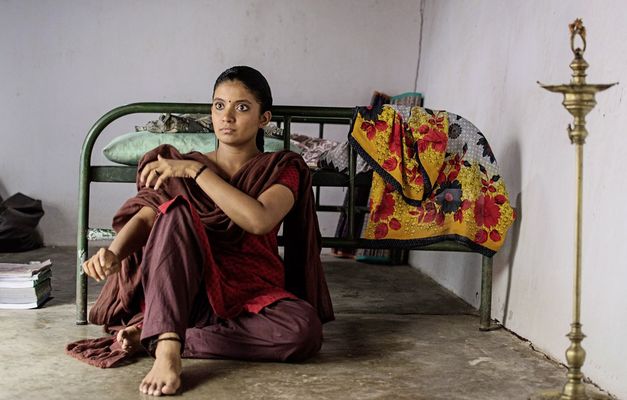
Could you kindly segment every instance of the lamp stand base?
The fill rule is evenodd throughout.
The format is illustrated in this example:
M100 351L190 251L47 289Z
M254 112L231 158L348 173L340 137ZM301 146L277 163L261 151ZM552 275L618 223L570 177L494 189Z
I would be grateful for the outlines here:
M601 392L592 385L586 385L586 398L572 398L572 400L611 400L613 398ZM571 400L570 398L562 398L562 392L558 390L554 390L552 391L546 391L530 396L527 400Z

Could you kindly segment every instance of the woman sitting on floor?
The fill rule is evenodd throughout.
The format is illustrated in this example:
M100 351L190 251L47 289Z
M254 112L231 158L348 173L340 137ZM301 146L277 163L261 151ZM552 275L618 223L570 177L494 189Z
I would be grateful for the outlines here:
M320 262L320 236L314 205L309 170L300 156L292 152L263 153L263 128L271 119L272 95L266 79L253 68L241 66L228 69L217 78L213 94L212 119L218 145L214 152L181 154L172 146L162 146L146 154L138 167L138 194L124 204L114 218L113 224L118 234L109 247L101 249L83 265L84 272L95 280L108 279L90 314L90 322L104 325L116 338L126 357L144 348L155 357L154 365L139 386L140 392L151 395L174 394L181 385L181 358L228 358L249 360L294 361L306 359L319 351L322 339L321 322L333 320L332 306ZM282 222L285 240L284 260L278 254L277 233Z

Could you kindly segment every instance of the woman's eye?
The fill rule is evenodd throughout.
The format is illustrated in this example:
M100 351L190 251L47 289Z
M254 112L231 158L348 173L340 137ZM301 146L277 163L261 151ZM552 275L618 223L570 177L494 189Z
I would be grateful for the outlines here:
M213 106L216 110L222 110L224 107L225 106L221 103L214 103Z
M249 107L245 104L240 104L237 106L237 110L240 111L248 111L249 109Z

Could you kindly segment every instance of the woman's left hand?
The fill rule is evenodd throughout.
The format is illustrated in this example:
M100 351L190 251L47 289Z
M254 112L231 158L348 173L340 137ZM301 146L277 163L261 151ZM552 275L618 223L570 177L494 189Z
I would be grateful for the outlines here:
M140 175L140 182L144 183L147 188L153 186L154 190L156 190L169 178L189 178L193 177L194 171L197 171L201 165L199 162L188 160L174 160L164 158L158 155L157 160L149 163L144 167Z

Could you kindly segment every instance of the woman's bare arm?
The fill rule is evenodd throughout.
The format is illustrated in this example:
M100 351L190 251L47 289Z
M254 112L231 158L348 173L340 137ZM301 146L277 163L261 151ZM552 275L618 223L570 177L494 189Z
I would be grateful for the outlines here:
M108 248L111 251L117 255L120 260L125 258L138 249L145 245L157 215L155 211L150 207L144 206L125 224Z
M210 169L204 169L201 174L197 175L204 165L196 161L165 159L159 156L157 161L147 164L141 173L140 180L148 187L153 185L156 191L166 179L177 177L182 178L193 178L200 187L232 221L246 231L255 234L261 235L269 232L279 224L292 207L294 203L294 196L290 189L280 184L273 185L256 198L254 198L232 186Z
M273 185L266 190L256 199L232 186L210 170L205 170L197 179L197 183L203 190L222 210L236 224L248 232L259 235L268 233L280 223L293 206L295 200L292 191L285 186L278 184Z
M143 207L128 221L120 231L107 249L103 248L99 249L98 252L83 264L83 269L87 275L99 281L119 271L121 266L120 261L127 257L132 253L143 246L146 242L156 218L156 213L151 207Z

